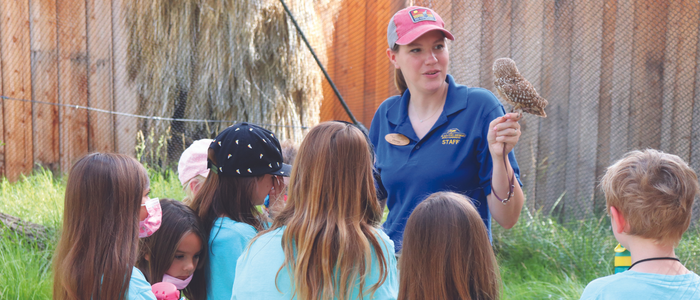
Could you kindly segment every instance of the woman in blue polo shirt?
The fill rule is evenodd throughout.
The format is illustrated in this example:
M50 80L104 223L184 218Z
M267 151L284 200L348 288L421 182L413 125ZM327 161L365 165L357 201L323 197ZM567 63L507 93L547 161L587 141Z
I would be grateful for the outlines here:
M405 223L413 210L426 196L439 191L452 191L471 197L491 234L491 215L503 228L510 228L517 222L524 199L519 179L519 169L512 151L520 136L519 115L506 113L502 105L490 91L480 88L471 88L455 83L453 77L447 74L449 59L446 39L454 40L452 34L444 28L444 22L435 11L423 7L409 7L398 12L392 17L388 28L389 58L395 69L395 82L402 95L390 97L381 104L374 115L369 135L376 152L376 167L381 179L377 181L378 190L390 211L383 228L396 245L396 252L400 251ZM506 160L503 153L508 153Z

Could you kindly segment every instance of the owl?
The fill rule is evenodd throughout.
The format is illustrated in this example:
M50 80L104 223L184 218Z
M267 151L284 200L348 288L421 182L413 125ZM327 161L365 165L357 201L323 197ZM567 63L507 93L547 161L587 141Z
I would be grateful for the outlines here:
M530 82L527 81L519 72L514 61L509 58L498 58L493 65L493 73L495 77L495 85L501 98L513 106L511 112L516 111L520 113L521 111L542 117L547 117L544 109L549 102L540 96Z

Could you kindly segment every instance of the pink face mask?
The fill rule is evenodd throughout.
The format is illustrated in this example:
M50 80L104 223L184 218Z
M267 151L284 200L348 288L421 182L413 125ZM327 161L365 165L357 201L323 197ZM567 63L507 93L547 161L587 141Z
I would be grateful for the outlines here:
M162 212L159 200L158 198L149 199L145 204L141 206L145 206L148 214L144 220L139 222L139 238L143 238L151 236L154 232L158 230L161 225L162 216Z
M185 289L190 282L193 276L193 274L184 280L179 279L175 277L173 277L167 274L164 274L162 281L163 282L168 282L174 284L178 290L182 290Z

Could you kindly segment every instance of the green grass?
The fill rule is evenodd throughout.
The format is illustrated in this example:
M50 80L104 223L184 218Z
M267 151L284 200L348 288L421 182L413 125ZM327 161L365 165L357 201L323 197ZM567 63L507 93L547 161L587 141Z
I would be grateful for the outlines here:
M563 225L538 213L531 215L525 211L514 228L506 230L495 224L493 228L494 247L498 259L503 283L503 299L578 299L586 284L595 278L608 275L612 273L613 248L617 244L612 235L608 218L591 219ZM57 178L51 172L41 169L15 183L0 181L0 211L53 229L54 234L45 241L46 249L17 236L0 237L0 299L50 299L52 287L51 260L57 237L55 231L61 224L66 177ZM185 196L174 171L160 172L149 170L151 182L151 197L181 199ZM697 273L700 269L700 229L695 228L688 231L677 249L677 254L686 266Z
M52 287L51 258L54 251L57 239L57 229L61 226L66 181L67 177L56 178L49 170L39 169L30 176L22 178L13 184L4 180L0 182L0 212L19 217L23 220L47 226L52 234L43 243L47 246L43 248L20 237L10 234L4 237L0 237L0 299L51 299ZM163 173L148 170L151 183L151 198L172 198L180 200L185 196L175 172L167 171Z
M497 225L493 226L494 249L499 262L503 284L503 299L578 299L587 283L596 278L611 275L613 271L614 248L617 244L611 230L609 218L605 216L599 218L573 222L563 225L538 213L531 215L525 211L516 225L508 231ZM697 254L700 253L700 227L695 226L686 232L675 252L687 268L697 273L700 269L700 259Z
M30 243L20 236L12 236L8 237L0 238L0 299L51 299L52 285L51 259L54 249L55 238L54 243L48 242L46 248L41 248L34 243Z
M65 183L61 178L57 178L49 171L45 169L39 169L30 176L22 178L14 183L10 183L6 180L0 181L0 212L12 215L18 217L23 220L54 228L58 228L61 223L63 208L63 202L65 190Z

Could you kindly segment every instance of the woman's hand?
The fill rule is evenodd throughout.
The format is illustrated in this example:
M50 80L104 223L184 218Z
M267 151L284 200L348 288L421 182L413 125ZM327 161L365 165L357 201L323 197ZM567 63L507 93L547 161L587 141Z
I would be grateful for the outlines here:
M504 152L502 147L505 147L505 154L509 153L515 146L519 140L521 133L519 121L522 114L514 113L510 113L494 119L490 124L487 138L490 152L493 158L501 158Z
M269 195L269 206L268 210L271 218L273 218L278 215L279 212L281 212L285 205L284 196L286 193L286 186L282 177L283 176L276 176L276 175L272 177L273 183L273 188Z

